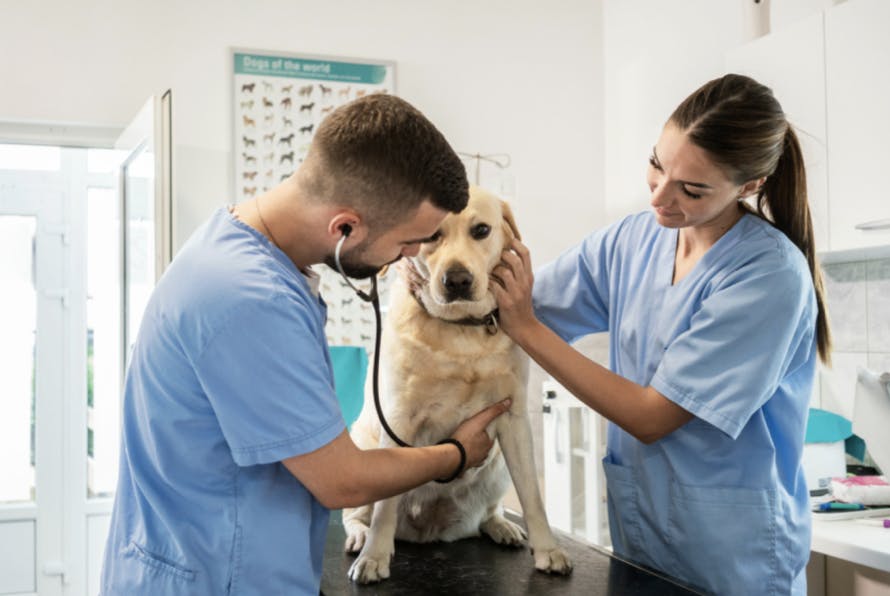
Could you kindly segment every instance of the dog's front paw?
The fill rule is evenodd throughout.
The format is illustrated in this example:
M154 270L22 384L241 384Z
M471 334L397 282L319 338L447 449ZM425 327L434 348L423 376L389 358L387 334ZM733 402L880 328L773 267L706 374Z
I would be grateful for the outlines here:
M366 544L364 549L353 563L348 571L348 575L352 580L362 584L374 583L386 579L390 576L390 563L393 553L393 549L376 549L368 548L371 544Z
M545 550L541 549L537 549L533 551L536 569L543 572L556 574L567 575L571 573L572 569L572 564L570 559L564 550L557 546L553 548Z
M521 546L526 536L525 531L518 525L504 518L503 516L495 514L480 524L480 530L491 538L495 543L512 546Z
M345 552L350 553L357 553L361 551L365 543L370 528L362 522L353 521L343 524L347 534L344 545Z

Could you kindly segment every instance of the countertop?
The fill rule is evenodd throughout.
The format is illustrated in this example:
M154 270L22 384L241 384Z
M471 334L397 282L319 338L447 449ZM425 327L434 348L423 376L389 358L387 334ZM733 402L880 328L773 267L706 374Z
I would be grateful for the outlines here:
M426 596L464 594L476 596L563 595L583 595L587 596L632 594L642 596L686 596L695 593L669 579L619 559L604 549L583 543L563 534L556 535L560 543L566 549L574 564L574 570L569 577L550 575L535 570L533 560L527 547L514 548L497 545L486 537L470 538L451 543L416 544L397 541L389 579L376 584L360 585L349 580L346 573L356 556L343 553L345 533L340 521L340 512L332 512L327 539L321 588L324 595ZM517 517L507 516L521 524Z
M882 519L889 516L878 516L878 517L836 520L814 519L811 551L884 571L890 573L890 528L883 528Z

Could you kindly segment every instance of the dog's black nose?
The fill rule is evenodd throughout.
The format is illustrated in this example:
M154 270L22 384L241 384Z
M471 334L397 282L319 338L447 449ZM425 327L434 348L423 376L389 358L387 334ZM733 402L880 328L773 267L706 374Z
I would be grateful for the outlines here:
M471 290L473 282L473 275L466 269L462 267L452 267L446 271L443 277L443 282L446 292L446 299L449 301L471 298Z

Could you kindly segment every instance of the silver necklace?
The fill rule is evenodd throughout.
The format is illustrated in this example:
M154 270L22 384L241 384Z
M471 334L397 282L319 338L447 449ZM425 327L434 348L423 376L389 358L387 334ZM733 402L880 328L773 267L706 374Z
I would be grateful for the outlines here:
M255 199L255 208L259 218L265 230L273 244L281 250L282 250L281 245L277 242L268 225L265 221L260 210L259 205L259 199Z

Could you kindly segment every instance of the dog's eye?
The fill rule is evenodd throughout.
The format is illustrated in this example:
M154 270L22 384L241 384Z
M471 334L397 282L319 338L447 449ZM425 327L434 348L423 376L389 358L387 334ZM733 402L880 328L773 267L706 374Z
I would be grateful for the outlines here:
M442 236L442 235L441 231L436 231L435 233L424 241L424 243L434 243L438 241Z
M481 240L489 236L491 229L489 225L482 223L476 225L471 228L470 233L472 238L477 240Z

